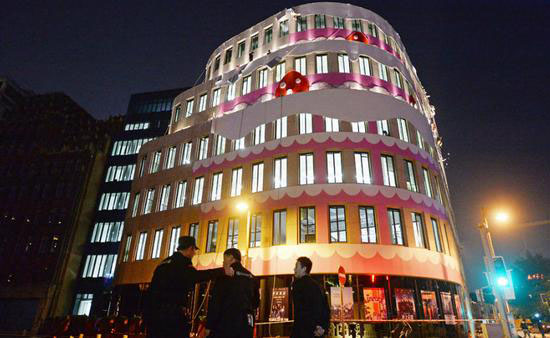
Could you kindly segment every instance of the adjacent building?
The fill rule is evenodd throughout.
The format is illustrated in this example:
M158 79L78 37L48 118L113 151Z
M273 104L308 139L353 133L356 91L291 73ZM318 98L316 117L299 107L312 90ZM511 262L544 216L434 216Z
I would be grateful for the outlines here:
M399 35L387 21L367 9L347 4L325 2L302 5L279 12L224 42L212 54L205 65L205 81L181 93L174 100L168 134L143 145L139 151L122 234L115 283L119 313L126 315L139 314L144 292L158 263L175 251L179 235L189 234L197 239L201 252L194 262L199 269L220 266L225 248L236 247L243 251L245 264L261 281L261 304L257 320L268 321L272 315L273 295L288 292L296 258L306 255L313 260L313 274L334 297L330 301L336 317L342 308L348 319L384 321L394 319L450 320L464 317L465 289L461 261L434 110L412 64ZM346 274L345 305L341 306L337 272L341 266ZM458 327L434 322L442 336Z
M84 246L84 255L76 277L76 286L72 295L72 307L69 312L75 315L88 315L96 317L105 316L110 313L115 313L117 302L112 297L112 281L115 271L119 248L122 237L125 217L130 198L130 193L132 181L136 172L137 155L142 145L166 134L169 126L173 100L184 89L173 89L163 91L135 94L131 96L124 122L123 130L115 136L109 151L93 213L93 221L89 229Z

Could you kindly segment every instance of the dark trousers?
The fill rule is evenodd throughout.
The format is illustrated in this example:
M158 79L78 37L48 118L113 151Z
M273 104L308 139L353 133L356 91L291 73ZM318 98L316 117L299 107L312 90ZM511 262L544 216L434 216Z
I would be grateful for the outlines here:
M149 324L147 338L189 338L190 336L191 325L187 319L183 317L175 318L161 318L157 317Z

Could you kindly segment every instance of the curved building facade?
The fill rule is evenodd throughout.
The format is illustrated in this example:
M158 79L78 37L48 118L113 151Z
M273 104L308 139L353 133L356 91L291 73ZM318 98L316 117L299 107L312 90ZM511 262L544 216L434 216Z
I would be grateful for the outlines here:
M119 306L123 313L139 306L136 294L146 289L156 265L174 251L178 236L189 234L195 236L201 251L195 262L198 269L220 266L225 248L238 247L245 257L245 263L261 280L262 303L258 321L269 321L274 288L289 288L296 258L307 255L313 262L313 273L328 289L338 285L337 270L344 267L353 305L343 306L346 318L360 321L398 319L434 320L433 324L443 326L438 320L464 318L464 282L434 112L398 34L385 20L371 11L347 4L331 3L312 3L281 11L223 43L212 53L206 65L204 82L179 94L175 100L169 134L143 145L140 150L115 281L121 300Z

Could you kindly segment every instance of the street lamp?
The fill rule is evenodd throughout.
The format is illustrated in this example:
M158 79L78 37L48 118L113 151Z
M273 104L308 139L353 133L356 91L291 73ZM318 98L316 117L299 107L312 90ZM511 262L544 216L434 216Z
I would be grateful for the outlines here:
M247 221L246 228L245 241L246 239L245 246L244 260L246 268L250 268L249 263L248 251L250 240L249 235L250 237L250 230L251 216L249 203L243 200L241 200L237 202L235 206L238 211L242 213L246 211L247 215Z
M495 254L489 230L489 224L486 215L485 210L482 210L482 221L479 225L481 239L486 259L485 258L485 263L489 278L489 285L493 287L497 301L497 310L499 314L501 324L503 329L504 337L509 338L515 337L511 330L509 319L507 313L507 305L505 308L505 302L502 290L502 288L508 284L508 280L504 277L500 277L496 280L497 275L495 267ZM509 215L503 212L500 212L495 215L495 219L501 222L506 221Z

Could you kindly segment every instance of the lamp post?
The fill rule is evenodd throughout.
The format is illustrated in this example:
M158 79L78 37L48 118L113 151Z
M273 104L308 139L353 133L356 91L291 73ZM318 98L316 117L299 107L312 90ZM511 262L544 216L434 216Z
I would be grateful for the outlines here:
M495 294L497 301L497 310L499 314L501 324L503 329L504 337L509 338L515 337L516 335L512 333L508 316L507 315L507 309L508 307L503 295L501 288L493 281L496 275L495 272L494 260L495 254L489 230L489 224L484 210L482 212L482 221L479 225L480 234L483 248L486 258L485 263L489 278L489 284L492 288ZM499 214L496 218L500 221L506 221L508 217L504 214Z

